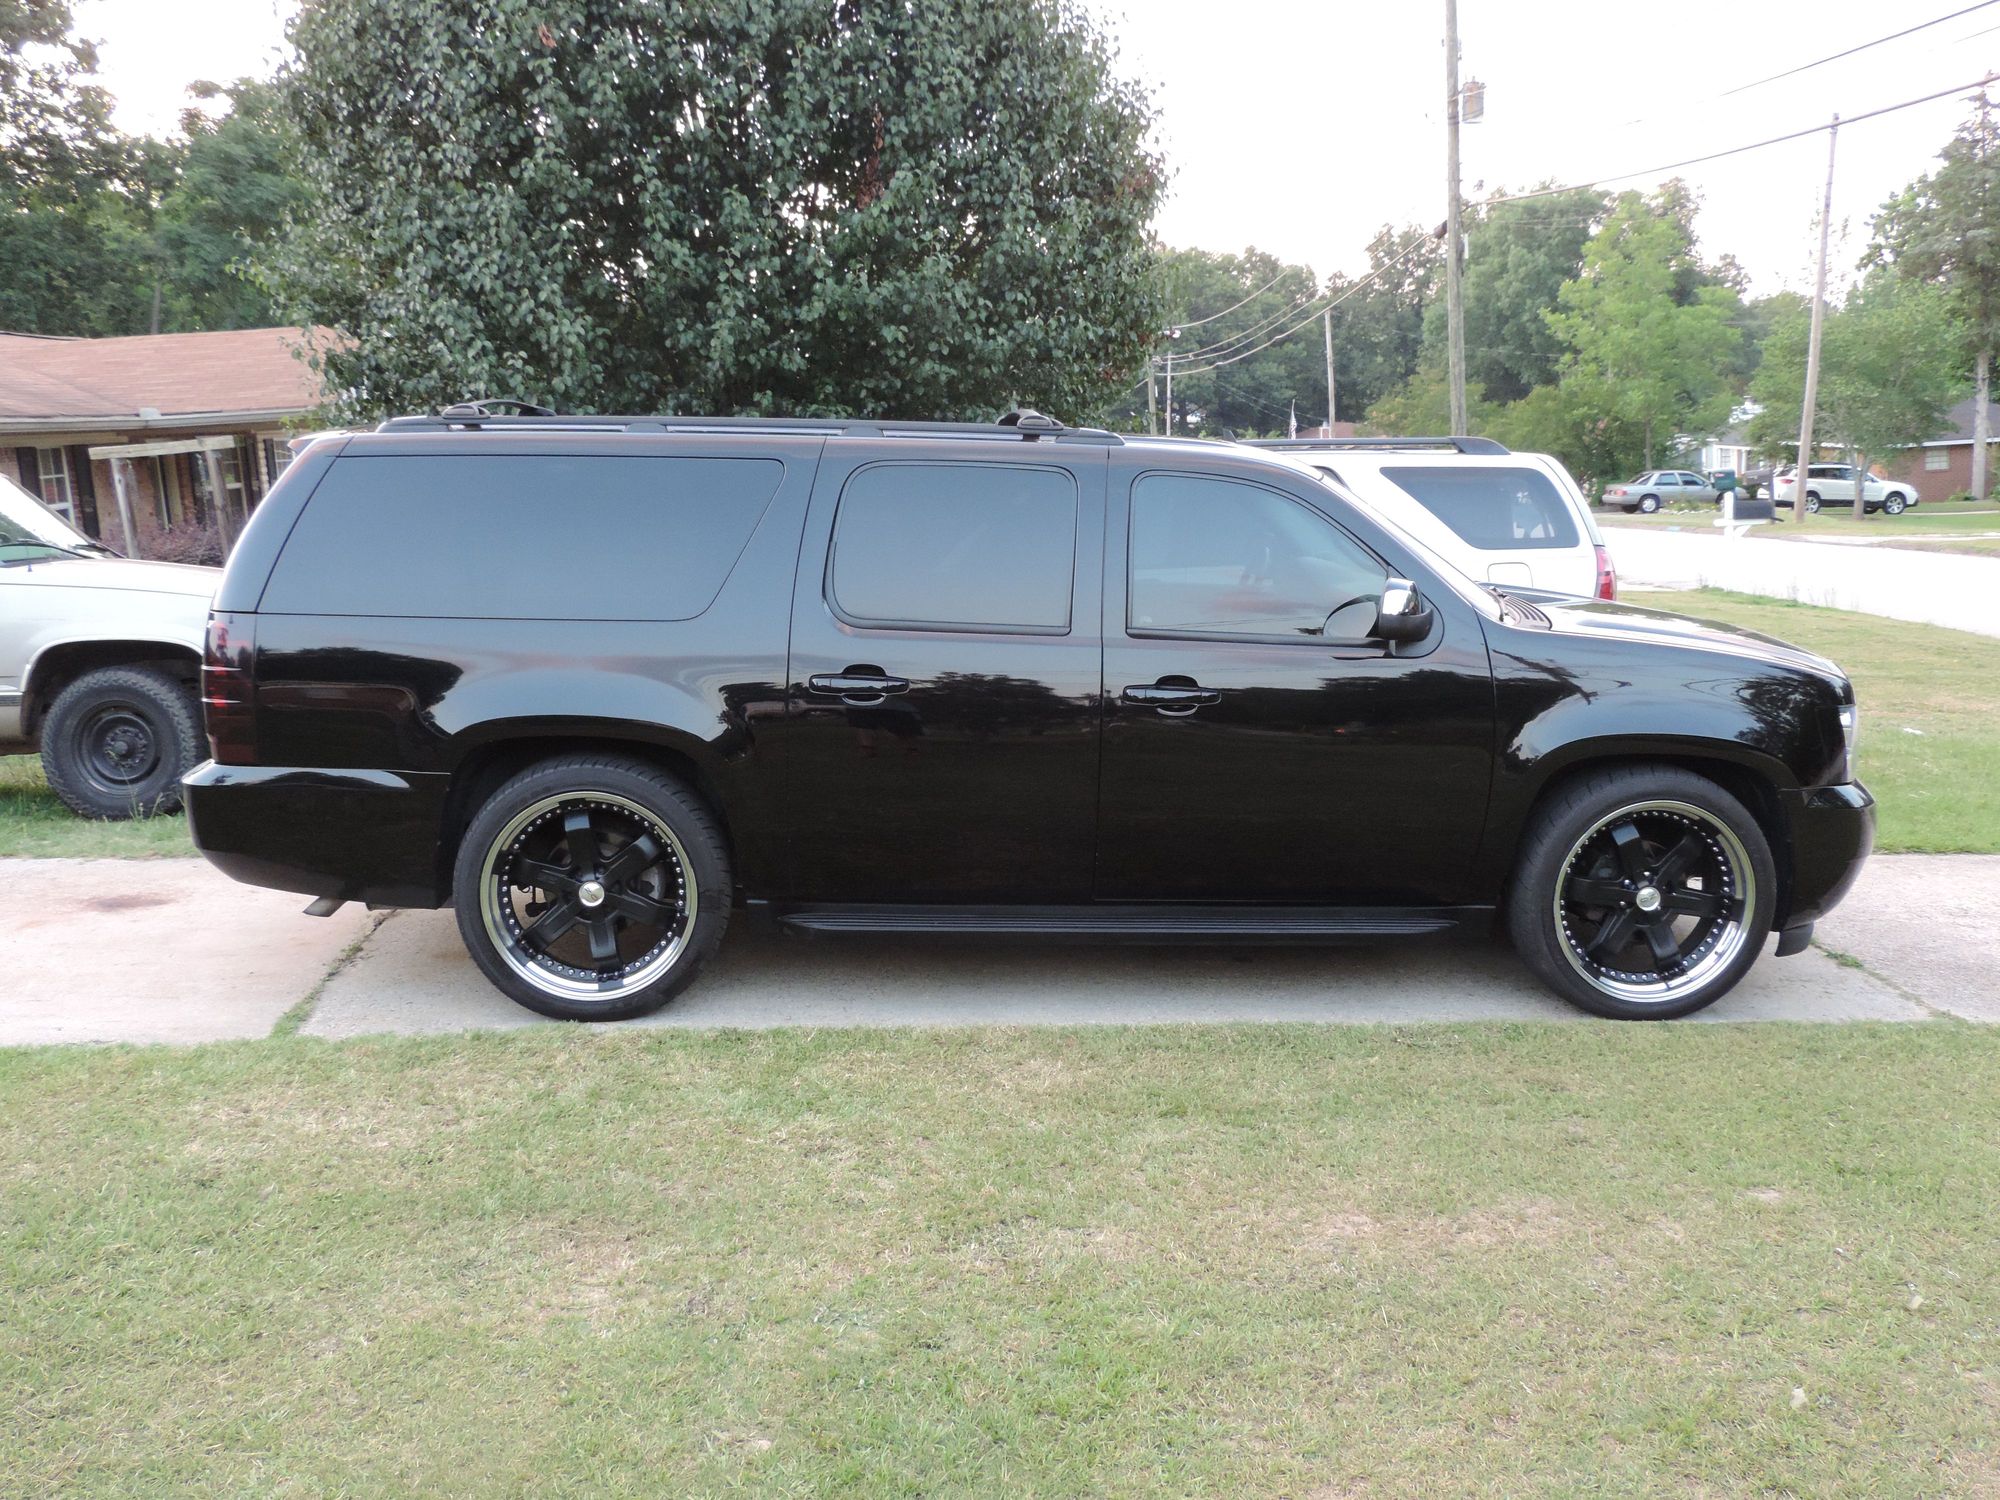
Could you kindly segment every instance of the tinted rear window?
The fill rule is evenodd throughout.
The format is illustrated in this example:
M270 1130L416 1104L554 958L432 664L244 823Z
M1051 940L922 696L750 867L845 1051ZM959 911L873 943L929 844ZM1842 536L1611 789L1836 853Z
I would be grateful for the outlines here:
M698 615L712 602L781 482L784 464L774 460L646 456L356 456L338 459L313 495L279 558L260 606L271 613L591 620L683 619Z
M1068 472L1010 465L876 464L855 472L843 489L836 518L829 574L831 603L852 624L1063 633L1070 623L1078 492Z
M1577 545L1579 536L1570 508L1547 475L1531 467L1463 467L1383 466L1381 474L1419 502L1469 545L1482 550L1560 549Z

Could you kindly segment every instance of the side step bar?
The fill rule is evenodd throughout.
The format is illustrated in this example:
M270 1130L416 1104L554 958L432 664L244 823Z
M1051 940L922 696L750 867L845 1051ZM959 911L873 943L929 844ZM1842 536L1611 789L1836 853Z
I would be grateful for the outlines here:
M1417 908L1336 908L1137 905L1055 906L827 905L790 908L775 914L786 929L815 934L888 934L918 936L1009 936L1143 942L1282 942L1316 943L1425 936L1485 927L1494 915L1489 907Z

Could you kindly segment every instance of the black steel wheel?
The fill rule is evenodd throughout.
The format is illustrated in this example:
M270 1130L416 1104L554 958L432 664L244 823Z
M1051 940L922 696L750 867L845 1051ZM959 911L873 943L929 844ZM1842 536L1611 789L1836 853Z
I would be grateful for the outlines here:
M1620 769L1586 777L1560 790L1541 813L1526 842L1509 901L1509 928L1525 960L1559 993L1597 1014L1626 1019L1675 1017L1703 1008L1727 992L1756 961L1775 908L1775 869L1763 832L1742 804L1714 784L1683 770L1665 766Z
M526 1007L563 1019L619 1020L655 1010L692 979L722 939L731 893L726 850L712 815L690 790L657 768L621 758L574 755L543 763L502 786L476 814L458 853L454 885L459 928L470 953L495 986Z
M191 689L162 670L138 667L112 667L85 673L60 692L40 728L41 754L47 780L60 799L75 812L90 819L121 820L177 811L181 804L180 778L201 759L203 741L198 705Z

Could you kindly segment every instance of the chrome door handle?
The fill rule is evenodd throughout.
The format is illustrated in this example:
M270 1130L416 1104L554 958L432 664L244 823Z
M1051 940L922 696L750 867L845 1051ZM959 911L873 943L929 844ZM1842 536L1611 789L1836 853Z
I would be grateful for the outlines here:
M1150 706L1164 714L1179 716L1191 713L1196 707L1218 704L1221 695L1219 690L1190 685L1157 683L1126 686L1121 695L1126 702Z
M846 672L831 674L817 674L808 678L808 687L815 693L838 697L851 705L864 706L881 702L885 696L907 692L911 684L907 679L883 674Z

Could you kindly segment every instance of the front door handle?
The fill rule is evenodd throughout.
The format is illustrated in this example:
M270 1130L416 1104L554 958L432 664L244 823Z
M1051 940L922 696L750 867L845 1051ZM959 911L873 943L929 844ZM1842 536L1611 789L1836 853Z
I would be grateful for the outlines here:
M1221 699L1219 690L1199 687L1195 683L1158 683L1126 686L1121 695L1126 702L1151 706L1162 714L1180 716L1188 714L1198 707L1216 704Z
M851 670L840 673L814 675L808 678L808 686L815 693L840 697L843 701L860 706L881 702L886 695L905 693L911 685L907 679L872 671Z

